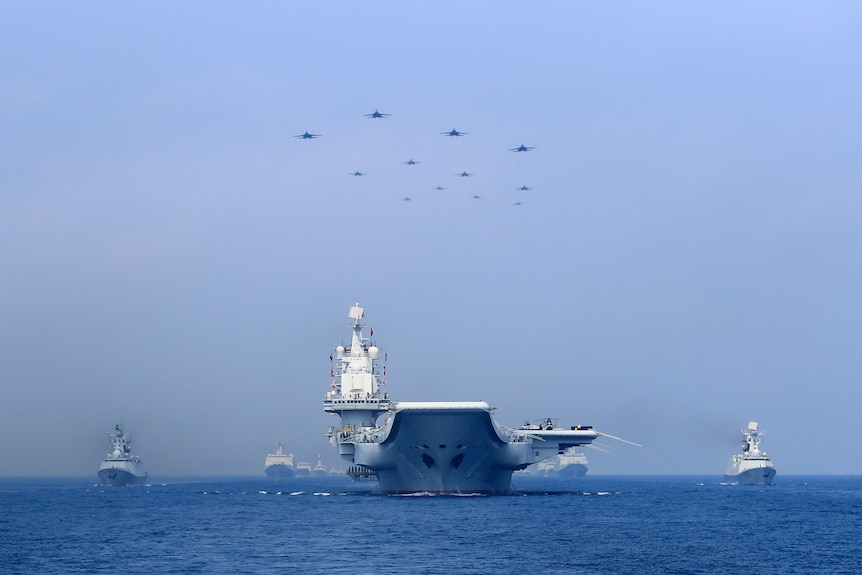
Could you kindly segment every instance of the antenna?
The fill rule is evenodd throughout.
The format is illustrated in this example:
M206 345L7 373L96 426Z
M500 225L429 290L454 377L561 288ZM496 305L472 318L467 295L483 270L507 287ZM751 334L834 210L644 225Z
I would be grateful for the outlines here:
M642 445L637 443L633 442L608 434L596 431L597 435L610 438L615 440L635 446L639 447L643 447Z
M349 318L354 320L357 325L362 318L364 314L364 309L358 305L358 301L354 306L350 308L349 314Z

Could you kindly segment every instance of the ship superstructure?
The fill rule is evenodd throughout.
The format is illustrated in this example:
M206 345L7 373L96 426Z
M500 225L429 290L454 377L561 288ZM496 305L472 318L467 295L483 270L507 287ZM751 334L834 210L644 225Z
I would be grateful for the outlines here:
M139 457L131 453L131 436L125 433L121 425L117 424L112 432L108 432L108 440L111 450L107 454L101 464L98 472L98 476L102 484L115 486L143 484L147 479L147 474L143 469L143 464Z
M294 458L293 454L284 452L282 441L277 441L275 445L275 450L267 455L265 461L265 474L269 477L278 479L283 478L290 478L295 475Z
M324 411L340 416L341 425L330 427L327 434L342 458L349 462L354 473L368 470L367 476L377 476L379 490L384 493L509 493L512 473L544 459L563 453L566 449L591 443L599 434L590 426L577 426L569 428L545 427L540 429L508 428L497 424L493 416L493 408L484 401L458 402L394 402L379 388L385 383L381 378L380 351L362 332L364 311L357 302L350 310L352 336L350 345L336 347L331 374L332 388L324 397ZM382 424L377 421L384 413L386 417Z
M742 430L742 453L733 455L724 476L727 482L746 485L770 485L776 473L773 463L765 451L760 450L761 436L765 433L758 430L758 421L750 421L747 429Z

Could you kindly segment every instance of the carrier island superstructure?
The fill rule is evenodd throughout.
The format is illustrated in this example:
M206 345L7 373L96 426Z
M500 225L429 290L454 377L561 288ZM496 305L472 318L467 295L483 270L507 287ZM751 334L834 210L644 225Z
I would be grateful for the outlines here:
M342 458L355 468L366 469L378 477L378 490L383 493L478 493L501 494L511 492L511 474L543 459L563 453L566 449L591 443L599 435L590 425L569 428L515 429L502 426L495 421L492 407L484 401L443 402L393 402L382 389L380 350L362 333L364 311L357 302L349 311L352 333L351 344L335 348L331 373L331 389L324 397L324 411L341 417L341 425L329 427L327 434Z

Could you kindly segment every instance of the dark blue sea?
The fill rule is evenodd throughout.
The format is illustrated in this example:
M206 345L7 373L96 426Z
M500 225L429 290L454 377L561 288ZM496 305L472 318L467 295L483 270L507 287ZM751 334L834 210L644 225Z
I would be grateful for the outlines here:
M185 573L278 574L606 574L862 574L862 477L778 476L774 485L761 487L723 485L719 476L627 477L597 476L575 479L515 477L516 494L507 496L386 496L373 493L371 484L354 483L345 477L305 478L278 483L264 478L155 480L148 486L107 488L96 485L95 479L0 479L0 572L11 574L93 573L146 574Z

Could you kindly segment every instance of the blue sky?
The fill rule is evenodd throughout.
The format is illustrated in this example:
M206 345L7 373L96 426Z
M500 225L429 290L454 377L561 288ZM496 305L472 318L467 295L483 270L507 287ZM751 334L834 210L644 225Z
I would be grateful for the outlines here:
M359 299L389 360L387 389L396 400L487 400L503 425L550 416L638 441L644 448L610 444L611 453L586 452L596 473L722 473L749 418L759 420L779 473L862 473L858 427L860 312L862 78L858 73L860 7L853 3L516 2L360 3L28 3L0 7L0 309L0 475L95 475L108 431L119 421L132 433L151 476L258 474L271 444L279 437L299 458L337 460L321 434L336 420L322 413L321 398L329 386L329 351L347 337L347 308ZM380 121L362 117L376 109L393 115ZM453 128L470 133L461 139L439 135ZM312 141L293 138L305 130L322 136ZM536 148L526 154L507 151L522 144Z

